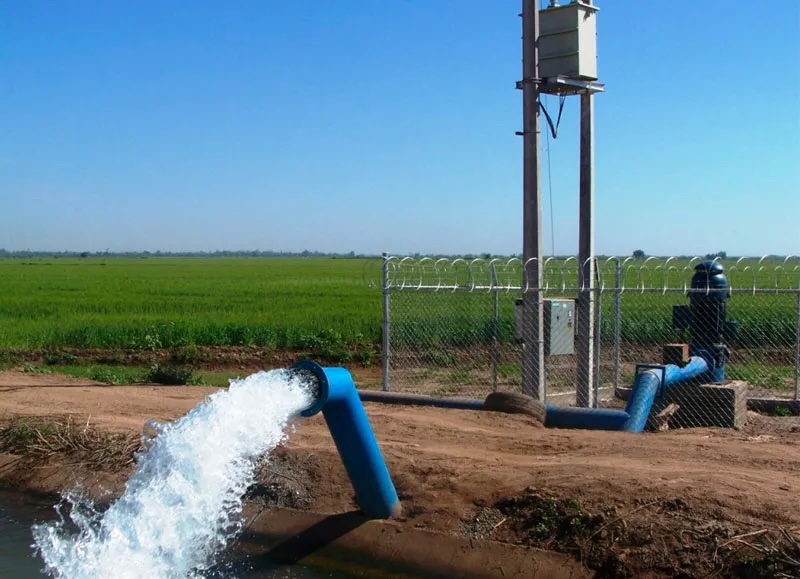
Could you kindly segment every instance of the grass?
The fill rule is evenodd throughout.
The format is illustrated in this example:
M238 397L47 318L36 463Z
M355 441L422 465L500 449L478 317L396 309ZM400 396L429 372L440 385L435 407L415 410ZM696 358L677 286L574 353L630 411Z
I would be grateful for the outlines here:
M753 387L774 390L789 390L793 388L793 382L794 368L791 366L769 365L758 362L734 364L729 365L726 375L727 378L733 380L743 380Z
M175 350L175 365L198 363L204 354L199 346L255 346L267 349L309 351L332 361L374 363L375 353L357 347L381 343L381 296L363 282L365 260L320 258L168 258L133 259L92 257L87 259L0 259L0 366L10 364L3 350L110 349ZM392 340L395 347L425 347L428 364L445 367L453 364L447 348L489 343L495 338L503 342L513 342L515 291L497 295L500 317L496 324L491 320L495 296L489 293L437 292L393 292L392 297ZM734 348L769 346L783 348L795 342L796 295L736 293L729 303L729 317L740 321L740 334ZM627 291L621 296L622 339L625 344L659 344L685 338L671 326L671 307L688 303L684 293L638 293L634 288L642 272L630 267L623 272ZM600 298L602 341L608 344L613 337L614 295L608 292ZM764 287L795 287L794 275L772 276L776 263L754 274L757 285ZM546 276L551 288L562 283L574 286L574 281L550 272ZM575 291L549 291L546 297L574 297ZM647 285L657 288L661 274L654 270ZM731 277L741 287L752 282L735 273ZM75 365L69 357L47 361L52 364ZM607 284L614 277L607 271L602 272Z
M148 370L145 368L139 368L127 366L117 366L95 365L86 366L78 365L73 366L59 365L54 365L46 368L48 373L65 375L76 378L91 380L111 385L130 384L146 382Z
M32 349L83 348L133 348L147 350L196 346L255 346L279 349L312 349L343 355L346 345L380 342L380 296L362 282L362 260L306 259L91 259L81 260L0 260L0 295L4 296L0 314L0 347Z
M522 375L522 369L521 364L504 363L500 363L497 368L498 376L503 379L520 379Z
M26 363L20 367L26 373L48 375L62 375L80 379L92 380L110 385L124 385L142 383L146 382L169 385L198 385L216 387L229 387L230 380L245 377L230 371L204 370L198 370L189 366L157 365L146 367L95 364L91 365L62 365L54 364L43 366ZM380 386L380 379L375 383L371 383L366 386L374 388Z
M49 374L58 374L95 381L111 385L122 385L146 382L169 385L205 385L209 384L202 373L196 372L193 368L186 366L154 365L149 368L144 368L128 366L94 365L85 366L81 365L67 366L52 365L47 367L35 366L27 364L23 366L23 371L30 373ZM227 381L222 381L213 373L208 373L213 379L214 385L227 385Z
M195 373L194 369L189 366L180 366L155 364L149 370L147 374L147 381L167 385L203 385L204 383L201 377Z

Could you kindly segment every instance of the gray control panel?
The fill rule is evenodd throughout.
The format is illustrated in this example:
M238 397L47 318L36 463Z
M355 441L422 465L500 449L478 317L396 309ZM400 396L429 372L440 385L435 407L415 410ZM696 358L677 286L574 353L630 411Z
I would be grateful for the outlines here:
M575 316L575 300L568 298L553 298L544 300L543 309L544 324L543 333L545 355L569 355L574 354ZM522 324L523 302L520 298L515 305L515 337L522 342Z

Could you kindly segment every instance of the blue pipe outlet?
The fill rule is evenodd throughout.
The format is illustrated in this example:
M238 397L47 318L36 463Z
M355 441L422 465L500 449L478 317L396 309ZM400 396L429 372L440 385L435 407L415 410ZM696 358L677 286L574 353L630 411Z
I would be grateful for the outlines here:
M317 390L313 405L301 413L303 417L310 417L321 411L354 489L357 501L362 511L369 517L382 519L399 516L401 512L400 501L350 373L344 368L330 367L324 368L312 361L300 361L291 370L306 372L313 376Z

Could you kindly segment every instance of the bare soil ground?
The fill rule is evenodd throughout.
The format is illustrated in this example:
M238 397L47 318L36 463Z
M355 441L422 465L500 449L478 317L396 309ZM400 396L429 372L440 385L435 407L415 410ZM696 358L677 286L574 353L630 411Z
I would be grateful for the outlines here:
M545 429L529 416L369 404L365 406L403 502L402 527L434 530L471 539L486 539L570 553L601 577L798 577L800 570L800 434L790 428L770 436L735 431L703 429L640 434ZM103 386L54 376L4 372L0 374L0 428L27 417L88 423L101 432L128 433L133 440L146 419L175 420L201 401L213 388L156 386ZM303 422L287 444L262 469L259 486L251 491L251 501L266 507L286 507L326 514L345 513L355 509L351 488L321 416ZM0 457L0 479L9 486L41 492L59 492L79 482L98 493L102 487L113 496L119 493L133 466L121 459L100 469L86 461L70 459L69 452L19 459L6 449Z

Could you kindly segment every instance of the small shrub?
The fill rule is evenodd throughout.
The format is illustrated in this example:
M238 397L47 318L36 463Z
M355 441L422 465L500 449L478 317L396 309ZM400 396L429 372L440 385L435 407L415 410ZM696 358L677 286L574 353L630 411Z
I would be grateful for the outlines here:
M162 341L157 329L153 328L142 337L138 339L136 339L134 344L137 349L153 351L160 349L163 347Z
M346 341L340 332L333 329L324 329L316 333L310 333L299 336L298 344L301 348L310 350L311 354L316 357L334 363L341 363L350 361L352 357Z
M13 452L23 451L28 448L39 442L41 436L45 437L55 435L55 427L51 424L43 424L35 425L22 422L23 423L8 426L0 430L0 446L4 451Z
M23 373L40 374L46 375L48 374L52 374L52 371L46 368L41 367L25 363L22 368Z
M360 364L365 367L369 367L373 365L375 361L374 359L375 357L373 352L367 348L363 348L358 351L355 357L356 361Z
M540 495L533 489L527 489L523 495L501 501L495 507L512 520L510 524L525 535L525 543L532 545L547 544L553 540L571 542L580 537L585 536L598 525L599 519L588 514L580 503L574 500L567 501Z
M161 365L157 364L150 368L147 378L150 382L167 385L199 385L203 384L202 378L196 375L191 367L186 366L166 365Z
M32 444L36 439L36 431L27 424L23 423L8 430L6 434L5 446L10 450L17 450L26 448Z
M0 349L0 368L6 368L15 366L19 361L19 356L14 352L10 350Z
M331 344L314 351L315 356L333 363L345 363L350 361L352 357L348 348L343 344Z
M774 416L779 417L788 417L792 415L791 411L788 407L783 405L780 405L775 408L774 412Z
M89 379L107 384L114 385L120 384L121 382L120 378L114 370L106 367L98 366L90 369L88 375Z

